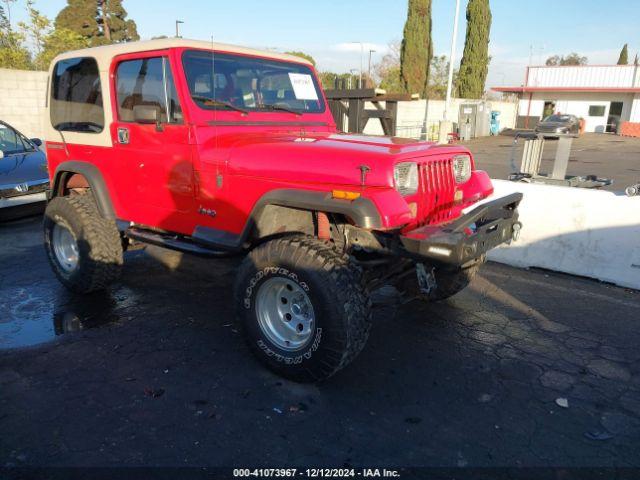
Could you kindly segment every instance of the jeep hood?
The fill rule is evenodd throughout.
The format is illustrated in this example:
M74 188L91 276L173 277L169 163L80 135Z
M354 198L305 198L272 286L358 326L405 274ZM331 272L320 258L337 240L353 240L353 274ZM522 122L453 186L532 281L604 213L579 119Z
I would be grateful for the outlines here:
M303 136L291 134L252 135L233 143L229 151L229 173L239 175L254 176L306 183L342 185L361 185L361 166L365 165L371 169L366 177L365 186L393 187L393 171L395 163L439 155L451 155L462 152L467 153L466 148L455 146L442 146L431 143L402 138L334 133L314 133Z

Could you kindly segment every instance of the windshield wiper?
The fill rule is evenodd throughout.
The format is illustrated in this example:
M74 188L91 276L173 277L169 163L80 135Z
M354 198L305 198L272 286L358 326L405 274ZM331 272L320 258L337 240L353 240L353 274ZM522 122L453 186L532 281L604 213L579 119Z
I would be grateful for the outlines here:
M302 114L301 112L278 104L263 104L258 106L261 109L274 110L283 111L297 115L297 116L301 116Z
M250 113L248 111L229 102L228 102L199 95L192 95L193 100L214 105L218 105L227 107L231 109L242 113L246 115L246 114Z

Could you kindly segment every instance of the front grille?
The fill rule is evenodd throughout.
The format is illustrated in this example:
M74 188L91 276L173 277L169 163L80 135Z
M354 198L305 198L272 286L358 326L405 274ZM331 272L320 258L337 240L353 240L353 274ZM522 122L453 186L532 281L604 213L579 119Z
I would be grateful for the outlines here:
M428 161L419 165L421 185L422 214L423 224L438 224L452 220L452 208L454 204L454 198L456 187L452 165L453 159Z
M17 184L0 185L0 197L5 198L9 198L45 192L49 185L48 180L39 180Z

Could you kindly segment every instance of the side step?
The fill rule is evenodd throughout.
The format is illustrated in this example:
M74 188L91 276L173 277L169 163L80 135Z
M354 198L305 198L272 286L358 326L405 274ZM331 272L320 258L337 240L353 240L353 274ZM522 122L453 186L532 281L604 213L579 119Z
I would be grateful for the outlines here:
M237 252L222 251L214 250L198 244L196 244L187 239L178 237L177 235L166 234L130 227L125 231L125 235L129 238L145 243L178 251L206 257L226 257L235 255Z

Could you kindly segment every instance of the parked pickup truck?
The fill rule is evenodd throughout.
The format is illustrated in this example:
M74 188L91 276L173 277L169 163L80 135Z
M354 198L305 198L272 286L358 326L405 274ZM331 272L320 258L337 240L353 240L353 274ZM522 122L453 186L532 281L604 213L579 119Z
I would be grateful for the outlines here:
M103 289L118 277L123 263L123 251L137 241L204 256L245 255L235 281L237 316L249 346L264 364L283 376L300 382L326 379L352 361L365 345L370 329L371 307L370 290L391 283L408 296L428 301L443 300L464 288L484 261L487 250L513 239L519 228L517 209L521 197L519 193L472 207L494 191L486 173L475 169L471 153L462 146L445 146L405 139L338 133L313 65L298 57L233 46L177 39L164 39L99 47L62 54L52 61L46 117L46 140L51 186L44 224L46 250L56 276L71 290L82 293Z

